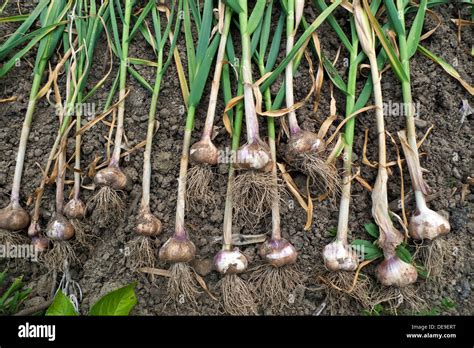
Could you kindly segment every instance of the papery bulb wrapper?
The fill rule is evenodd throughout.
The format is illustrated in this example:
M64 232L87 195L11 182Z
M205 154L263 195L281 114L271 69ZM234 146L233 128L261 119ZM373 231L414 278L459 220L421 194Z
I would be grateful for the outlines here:
M75 229L71 222L67 218L60 214L55 214L49 223L46 230L46 235L51 239L57 241L65 241L70 239L74 237L75 233Z
M86 206L84 202L83 202L79 199L72 199L65 205L64 210L64 215L69 218L83 219L85 217L86 213Z
M137 225L135 228L135 232L143 236L148 236L150 237L160 235L162 227L161 221L157 218L151 213L147 211L141 211L138 217L137 221Z
M386 259L379 264L376 268L376 275L381 284L387 286L391 286L404 287L413 283L417 280L417 272L416 268L412 265L403 261L397 256L393 256Z
M235 166L237 169L254 170L263 172L267 172L271 171L273 164L268 146L262 142L261 144L247 144L242 146L237 150L236 155L236 159Z
M291 135L291 136L288 142L287 149L285 156L289 158L290 160L294 160L297 156L306 153L319 153L325 150L326 145L323 139L319 138L317 134L307 131L299 131L298 133Z
M234 248L233 250L222 250L218 252L214 258L214 265L217 271L223 274L236 274L244 272L248 266L248 261L244 254L240 252L238 248Z
M13 204L9 204L8 206L0 210L0 229L11 231L17 231L22 230L26 228L30 222L30 217L27 211L20 206L19 205L15 206Z
M208 139L204 139L197 142L191 146L190 151L190 156L191 160L197 163L203 163L211 165L217 165L218 161L218 150L214 144Z
M160 260L167 262L173 263L177 263L181 262L184 263L189 262L194 259L196 250L194 243L186 237L178 236L174 235L166 241L164 245L160 248L159 255Z
M96 173L94 180L95 184L101 186L107 186L115 190L123 190L126 188L128 179L126 175L117 167L108 167L103 169Z
M411 217L409 223L408 230L411 237L416 240L422 240L426 239L430 240L434 239L439 236L449 233L450 229L450 225L447 219L438 213L430 209L426 208L418 211L418 208Z
M329 270L334 271L355 271L358 266L358 258L356 253L348 244L341 241L335 241L327 245L326 245L323 251L323 257L325 265Z
M262 244L260 248L259 253L263 260L268 263L276 267L280 267L286 265L292 264L296 262L298 254L294 246L284 239L269 239Z

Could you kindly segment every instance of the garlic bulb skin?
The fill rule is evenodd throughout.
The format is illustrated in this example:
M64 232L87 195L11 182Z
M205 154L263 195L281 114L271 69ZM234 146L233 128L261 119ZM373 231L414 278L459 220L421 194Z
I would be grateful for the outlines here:
M298 254L294 246L285 239L273 239L266 240L260 247L259 253L263 260L269 264L276 267L281 267L285 265L295 264Z
M126 175L118 167L110 166L98 171L94 178L94 183L99 186L107 186L115 190L123 190L126 188L128 180Z
M386 286L391 286L404 287L413 283L417 281L417 272L416 268L412 265L403 261L395 255L388 258L381 262L376 268L376 276L380 283Z
M26 210L22 208L19 204L14 204L10 203L8 206L0 210L0 229L11 231L17 231L25 229L29 225L30 221L30 217Z
M75 233L74 226L70 223L68 219L61 214L55 214L49 223L46 230L46 234L51 240L58 241L65 241L70 239L74 237Z
M317 134L309 131L302 130L290 137L287 147L287 156L291 159L297 156L308 152L317 153L325 150L326 145L323 139L319 138Z
M411 237L416 240L426 240L424 239L432 240L439 236L449 233L450 229L450 225L447 219L438 213L426 207L421 208L423 209L416 209L414 213L411 217L409 223L408 230Z
M273 163L270 152L267 146L263 144L245 144L238 149L236 153L236 157L235 166L238 169L255 170L263 172L269 172L272 168Z
M64 214L69 218L83 219L85 217L86 213L86 206L82 200L78 199L72 199L65 205L64 210Z
M188 239L186 234L184 235L179 235L175 234L165 242L165 244L160 248L159 255L160 260L171 263L184 263L189 262L194 259L196 250L194 243Z
M224 274L236 274L244 272L248 266L248 261L244 254L240 252L239 248L235 248L232 250L222 250L218 252L214 258L214 264L215 268L219 273Z
M218 161L218 150L209 138L205 138L197 142L191 146L190 151L190 156L191 160L197 163L203 163L211 165L217 165Z
M323 251L323 257L326 268L331 271L355 271L358 266L358 258L356 252L346 243L337 240L327 245L326 245Z
M144 236L150 237L157 236L161 233L162 226L161 221L157 218L150 212L146 210L140 210L139 217L138 215L137 221L138 223L134 230L138 234Z

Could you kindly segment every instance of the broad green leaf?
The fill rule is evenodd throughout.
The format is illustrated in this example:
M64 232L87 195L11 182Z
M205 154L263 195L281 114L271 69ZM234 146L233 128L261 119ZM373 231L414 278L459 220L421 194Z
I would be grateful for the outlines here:
M9 297L17 290L22 287L22 277L17 277L10 286L5 290L0 298L0 305L4 305Z
M457 71L448 63L441 58L437 56L426 48L420 45L418 45L418 49L421 53L429 58L439 65L450 75L459 81L464 88L472 95L474 94L474 89L468 82L461 78L461 77Z
M117 12L119 15L120 21L121 19L122 25L124 22L124 13L121 4L121 2L125 2L120 0L115 0L115 3L117 8ZM126 4L127 3L123 4L126 5Z
M104 105L103 112L107 111L112 104L113 100L113 99L118 88L120 75L121 74L117 74L111 87L107 97L106 101Z
M146 89L151 93L153 93L153 88L137 71L130 66L129 67L128 65L127 70L133 78L135 78L140 85Z
M352 45L350 41L346 35L341 27L336 20L332 14L327 17L327 21L336 33L338 37L347 50L350 51L352 50ZM324 0L313 0L314 4L319 8L320 11L326 10L327 6Z
M265 72L268 72L272 70L275 64L280 50L282 33L283 31L285 20L285 15L281 14L275 30L269 52L267 58L265 66Z
M250 35L255 31L259 24L262 20L265 8L266 0L257 0L253 10L247 23L247 27L246 31L248 35Z
M364 9L371 24L373 29L375 32L389 59L392 69L398 78L401 82L408 81L408 78L398 57L392 45L386 37L380 25L375 17L371 11L367 0L363 0Z
M42 74L43 67L52 55L54 54L59 41L63 35L64 26L59 26L40 41L37 52L34 70L35 74ZM44 11L41 16L41 22L43 27L56 23L62 20L67 14L71 5L71 0L66 5L65 1L59 0L51 3L47 10Z
M261 20L256 29L251 37L251 54L253 57L256 52L257 56L259 55L259 51L257 54L256 51L257 47L260 40L260 35L262 30L263 22Z
M427 0L421 0L418 11L414 20L408 36L407 40L408 60L416 53L418 45L419 44L425 18L425 15L427 7Z
M243 10L238 1L239 0L224 0L224 3L232 8L232 10L238 14L239 13L243 11Z
M105 295L94 304L91 309L89 313L90 316L127 316L136 304L137 303L137 299L134 292L135 283L133 283L128 285L111 292Z
M154 54L158 55L161 50L162 53L162 48L164 47L164 43L167 41L167 37L165 35L164 39L162 38L161 25L161 20L157 10L156 7L153 7L152 14L152 20L154 32L155 40L160 47L156 47L157 52ZM170 21L168 21L167 25L167 29L169 27Z
M371 77L369 75L369 77L364 85L364 86L358 97L353 109L353 113L364 107L367 103L369 99L372 94L373 85ZM386 54L384 50L381 50L381 51L377 57L377 63L379 70L384 66L387 59L387 58Z
M351 244L352 245L354 249L363 248L364 255L364 259L369 260L375 259L380 257L383 256L382 250L376 245L374 245L371 241L355 239Z
M158 66L157 62L144 59L140 58L136 58L130 57L129 56L128 61L130 64L139 65L143 65L151 67L156 67Z
M150 46L154 51L158 45L158 43L156 40L147 28L143 25L142 24L139 28L141 34L145 40Z
M67 21L61 21L61 22L46 26L38 29L34 31L23 36L17 40L13 42L8 45L3 45L0 48L0 59L4 57L14 48L20 45L25 42L30 41L32 39L36 39L35 43L39 41L44 37L50 33L56 28L60 25L63 25L67 23Z
M422 265L418 264L415 264L415 267L417 271L418 275L425 279L427 279L429 277L429 273L426 268Z
M325 55L321 52L322 57L319 58L322 60L323 66L329 77L335 86L345 94L347 95L347 86L339 74L337 70L333 65L332 62L327 59ZM315 55L319 54L318 53L314 44L313 40L311 39L310 44ZM309 26L304 17L302 19L302 25L306 30ZM350 50L353 49L351 45Z
M335 86L341 91L345 94L347 94L347 86L342 78L339 74L337 70L333 65L331 61L321 52L322 58L323 66L329 77Z
M196 1L196 2L192 0L187 0L184 2L189 2L189 6L191 10L196 28L199 33L201 29L201 13L196 3L199 3L199 0Z
M203 65L203 60L206 54L209 43L211 31L213 16L213 0L205 0L204 4L203 13L203 19L201 29L199 32L198 44L196 50L196 64L198 68L202 63ZM202 83L202 81L199 82Z
M162 76L168 68L171 63L176 46L179 35L178 36L177 34L173 36L173 39L170 45L169 50L168 58L167 59L163 65L161 72ZM177 19L175 23L174 31L172 32L177 33L180 31L181 25L182 16L181 15L177 15L176 17ZM178 9L177 13L180 14L182 10L182 0L178 0Z
M343 0L335 0L331 5L318 16L304 32L297 41L294 45L293 49L290 51L278 66L269 76L265 81L259 88L263 91L270 87L273 83L280 75L284 70L288 64L295 56L299 51L306 41L312 34L325 20L340 4Z
M73 304L69 298L60 290L56 294L53 302L47 310L45 314L47 316L77 316L78 314Z
M398 11L396 6L395 5L394 0L384 0L384 3L385 7L390 23L392 27L399 36L401 35L405 35L405 29L401 19L400 19Z
M377 225L373 223L366 223L365 225L364 223L364 228L369 235L376 239L380 238L379 237L379 229Z
M285 83L284 81L281 85L276 97L274 99L271 110L272 109L273 110L279 109L283 103L285 95ZM293 64L293 72L295 73L297 70L301 62L302 61L295 58Z
M215 35L202 61L202 63L197 72L196 77L191 85L189 97L188 106L197 106L202 96L204 90L205 84L201 82L207 80L212 63L219 44L220 39L219 35Z
M176 9L175 2L172 2L170 14L167 24L164 31L163 32L162 38L160 41L160 46L158 49L159 51L163 51L168 37L170 33L171 29L174 19L176 16ZM160 31L160 28L156 28L159 27L159 21L155 20L156 13L155 15L156 9L153 14L155 29L156 32ZM180 5L178 2L178 12L180 8ZM174 49L169 52L173 52ZM179 17L179 12L178 15Z
M397 246L396 251L396 255L403 261L410 264L412 263L412 258L411 254L408 249L404 246L400 244L400 245Z
M16 15L12 16L4 17L0 18L0 23L7 23L18 22L22 22L24 21L30 17L30 15Z
M18 52L15 55L2 65L2 67L0 70L0 77L2 77L11 69L12 69L15 64L30 50L40 41L46 37L48 35L55 29L51 28L43 34L34 38L23 48Z
M377 13L377 11L378 11L381 4L382 0L372 0L370 6L372 13Z
M430 8L435 7L441 5L448 4L453 0L428 0L428 8ZM464 0L470 4L471 6L473 5L471 1L473 0Z
M196 59L195 54L194 40L191 27L191 17L189 7L189 1L185 0L183 5L184 9L184 29L186 49L186 54L188 70L188 76L189 84L192 84L194 80L196 72Z
M259 55L263 57L264 57L267 50L269 38L270 36L271 22L272 16L273 2L270 2L267 6L264 18L262 22L262 29L261 31L259 43L260 43L259 48Z
M48 6L51 0L41 0L29 16L11 36L4 42L0 48L1 51L3 48L8 46L17 40L25 34L47 6ZM4 57L0 56L0 60Z
M132 40L136 33L138 31L144 20L153 7L154 7L155 3L154 1L149 1L145 7L143 9L140 15L136 21L129 35L129 37L127 41L129 42Z
M110 22L112 27L112 31L114 40L115 50L119 58L121 59L122 52L121 43L118 27L116 19L115 8L114 1L110 1L109 6L110 18Z

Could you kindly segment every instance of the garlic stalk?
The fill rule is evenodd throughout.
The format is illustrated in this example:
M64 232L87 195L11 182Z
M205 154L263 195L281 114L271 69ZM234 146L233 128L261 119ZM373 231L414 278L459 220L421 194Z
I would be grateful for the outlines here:
M318 135L310 131L302 130L298 123L295 110L291 110L288 114L290 137L288 145L288 153L285 155L291 160L295 160L295 157L299 156L305 153L312 152L317 153L323 151L326 146L323 139L319 138ZM302 11L304 7L304 0L290 0L287 2L288 12L286 23L287 40L286 47L286 53L289 54L294 47L295 35L300 23ZM293 60L288 63L285 69L285 85L286 91L285 95L287 108L291 108L294 104L293 75Z
M417 240L422 240L427 239L431 240L441 235L447 234L450 230L450 225L447 219L436 212L428 208L425 197L428 193L428 187L423 179L418 150L415 127L414 116L415 112L412 98L410 78L410 66L407 40L405 32L399 32L398 36L400 59L403 68L408 79L402 80L402 92L405 109L406 119L406 131L398 132L409 171L416 202L416 209L409 221L408 230L411 237ZM405 8L403 1L397 0L398 14L399 19L403 27L405 27Z
M218 162L218 151L212 140L212 135L218 95L220 84L222 70L224 62L224 58L226 47L227 39L229 32L232 14L230 7L225 7L223 1L219 1L219 5L223 8L219 9L224 12L223 26L218 49L216 64L213 77L209 99L209 103L204 127L200 141L197 142L191 146L190 153L190 158L197 163L206 163L210 165L216 165Z
M378 69L375 48L375 37L367 16L362 8L359 0L353 0L353 12L357 31L362 49L367 56L369 60L373 85L373 91L379 148L378 161L378 169L377 178L372 191L372 214L375 221L379 228L380 233L378 241L379 246L383 249L384 259L376 268L376 275L378 279L383 285L403 287L415 282L417 278L417 270L413 265L403 262L396 254L396 249L403 241L403 236L400 232L396 230L391 220L388 204L387 189L388 174L387 170L386 149L386 143L383 104L381 84L381 75Z
M348 224L351 194L352 166L352 150L354 134L355 121L352 117L346 124L344 134L344 138L345 142L343 159L344 163L344 172L343 181L341 187L341 199L339 209L339 214L336 240L330 244L326 245L323 251L323 257L325 265L330 271L355 271L358 266L358 258L356 254L349 244L347 239L348 231ZM354 112L357 75L359 65L357 61L359 40L356 35L352 35L352 43L350 51L348 79L347 86L346 107L346 117L350 117ZM351 31L354 31L354 23L351 19Z
M272 167L271 155L267 144L261 140L259 133L259 125L257 117L256 106L253 91L252 64L251 63L251 42L248 24L248 11L247 0L240 0L239 3L243 10L239 14L239 18L242 48L242 57L241 61L242 67L242 74L244 89L244 98L245 118L247 134L247 143L239 148L236 153L236 161L235 165L237 169L242 169L255 170L265 172L269 172Z

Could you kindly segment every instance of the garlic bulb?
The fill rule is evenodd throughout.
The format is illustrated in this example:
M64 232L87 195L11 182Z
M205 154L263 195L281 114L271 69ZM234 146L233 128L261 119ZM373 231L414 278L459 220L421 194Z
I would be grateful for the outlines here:
M218 162L218 150L209 138L205 138L197 142L191 146L190 151L190 157L194 162L201 163L205 163L211 165L216 165Z
M450 229L450 225L447 219L441 215L425 206L420 209L417 208L414 213L411 217L409 223L408 230L410 235L413 239L420 240L428 239L430 240L434 239L439 236L449 233Z
M218 252L214 258L214 265L217 271L223 274L235 274L244 272L248 266L248 261L244 254L240 252L239 248L235 248L232 250L222 250Z
M278 267L295 263L297 259L298 254L294 246L284 239L277 239L273 238L266 241L261 245L259 253L263 260L272 265Z
M326 245L323 251L323 257L325 265L329 270L334 271L355 271L358 266L358 259L357 255L353 249L346 243L342 241L337 240L327 245Z
M376 276L380 283L386 286L391 286L404 287L413 283L417 281L417 272L416 268L412 265L401 260L398 256L394 255L393 257L387 258L377 266L376 271Z
M19 204L17 205L10 203L8 206L0 210L0 229L4 229L10 231L16 231L21 230L26 228L30 222L30 216Z
M57 241L65 241L70 239L74 237L75 233L74 226L70 223L68 219L61 214L55 214L49 223L46 230L46 235L51 239Z
M193 242L189 240L186 234L182 235L175 234L165 242L165 244L160 248L159 255L160 260L172 263L184 263L193 260L195 256L196 248Z

